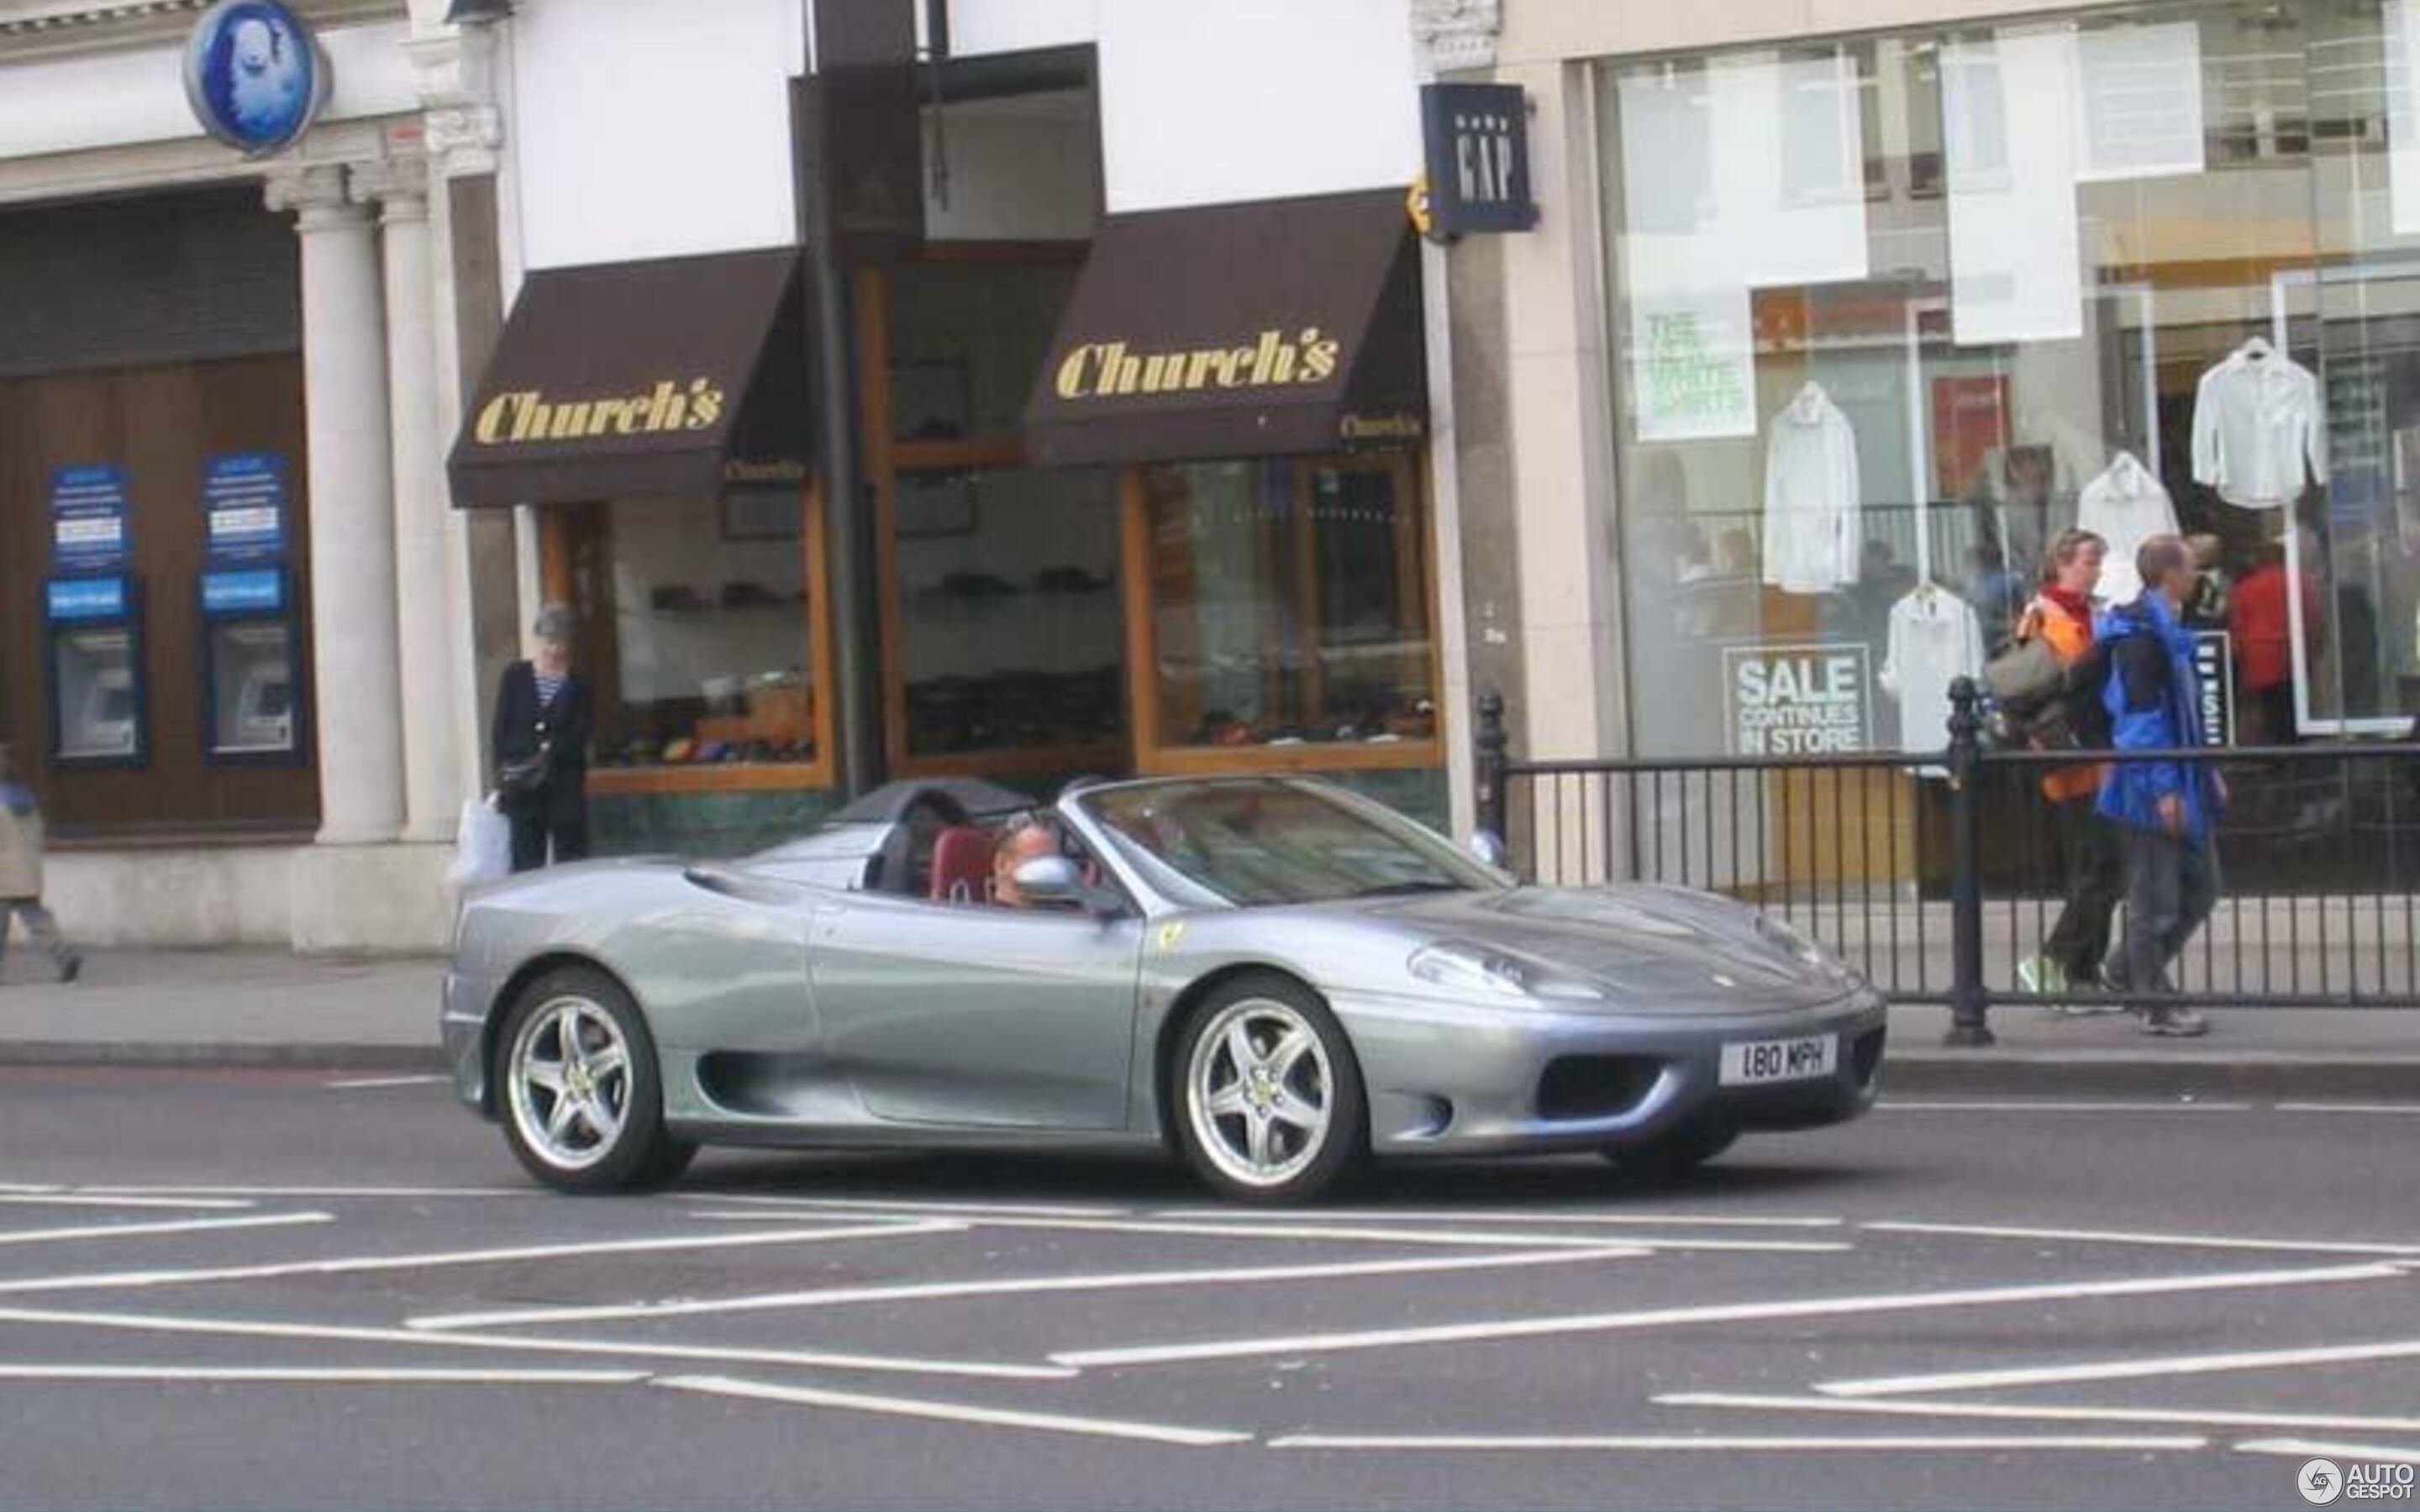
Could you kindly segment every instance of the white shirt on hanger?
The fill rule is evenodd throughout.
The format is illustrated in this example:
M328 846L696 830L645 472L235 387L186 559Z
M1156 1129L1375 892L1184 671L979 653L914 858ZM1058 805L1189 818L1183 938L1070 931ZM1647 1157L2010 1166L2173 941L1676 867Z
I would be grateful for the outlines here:
M2109 467L2084 488L2079 500L2077 527L2102 536L2107 544L2100 596L2111 604L2129 603L2138 596L2142 586L2135 568L2135 553L2144 541L2154 535L2179 533L2180 527L2173 501L2157 478L2130 453L2120 452Z
M2272 508L2292 502L2304 491L2306 460L2311 480L2323 484L2328 480L2324 412L2317 379L2310 372L2257 337L2204 374L2198 386L2192 439L2193 473L2195 480L2214 488L2225 501L2244 508Z
M1860 548L1860 482L1854 434L1848 421L1819 385L1809 381L1773 420L1768 443L1764 498L1763 581L1791 593L1828 593L1855 579Z
M1949 686L1957 676L1979 677L1985 658L1978 620L1971 607L1955 594L1926 581L1900 598L1888 614L1887 652L1879 680L1885 691L1898 699L1900 708L1900 749L1913 753L1937 753L1948 745Z

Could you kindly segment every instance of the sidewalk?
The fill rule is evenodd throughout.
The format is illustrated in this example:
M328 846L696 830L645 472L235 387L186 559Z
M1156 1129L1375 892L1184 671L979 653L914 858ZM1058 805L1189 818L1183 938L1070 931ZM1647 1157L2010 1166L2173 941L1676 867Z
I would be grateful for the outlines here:
M291 1065L320 1068L439 1070L436 1020L442 962L435 958L309 959L273 950L93 952L77 985L53 983L47 960L21 947L0 964L0 1064ZM1892 1090L1903 1095L1942 1091L1978 1096L2209 1095L2365 1099L2420 1102L2420 1011L2251 1010L2212 1011L2212 1033L2196 1041L2155 1040L2139 1035L2130 1015L2062 1020L2034 1007L2007 1007L1991 1015L1999 1044L1980 1051L1946 1049L1947 1010L1904 1006L1894 1011L1887 1074Z

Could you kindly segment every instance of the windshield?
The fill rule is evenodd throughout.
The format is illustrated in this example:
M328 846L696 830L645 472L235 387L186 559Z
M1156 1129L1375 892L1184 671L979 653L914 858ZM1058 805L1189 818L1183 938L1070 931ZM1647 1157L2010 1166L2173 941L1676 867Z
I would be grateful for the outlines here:
M1435 836L1377 805L1318 784L1275 779L1160 783L1106 790L1082 800L1099 821L1125 844L1219 899L1242 906L1302 903L1377 896L1499 888L1502 881Z

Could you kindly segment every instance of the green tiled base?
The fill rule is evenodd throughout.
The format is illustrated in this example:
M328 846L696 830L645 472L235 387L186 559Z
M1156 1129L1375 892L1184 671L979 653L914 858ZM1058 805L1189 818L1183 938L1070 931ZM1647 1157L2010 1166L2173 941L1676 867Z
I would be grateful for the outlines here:
M592 841L597 856L667 854L706 857L739 856L809 833L845 801L836 789L800 792L599 795L591 801ZM1443 833L1448 828L1450 807L1447 776L1441 769L1334 772L1318 775L1387 804ZM1056 793L1062 781L1010 779L1004 785L1045 798Z

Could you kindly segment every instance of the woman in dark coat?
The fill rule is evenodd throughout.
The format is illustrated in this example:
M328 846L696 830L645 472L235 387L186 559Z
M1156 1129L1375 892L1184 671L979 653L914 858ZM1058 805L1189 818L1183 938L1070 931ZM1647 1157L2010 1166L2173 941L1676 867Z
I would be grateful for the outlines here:
M589 852L585 775L594 714L590 689L570 669L576 620L567 608L550 605L539 613L533 628L538 643L535 658L512 663L502 675L493 722L492 748L503 810L511 824L511 868L516 872L584 858Z

